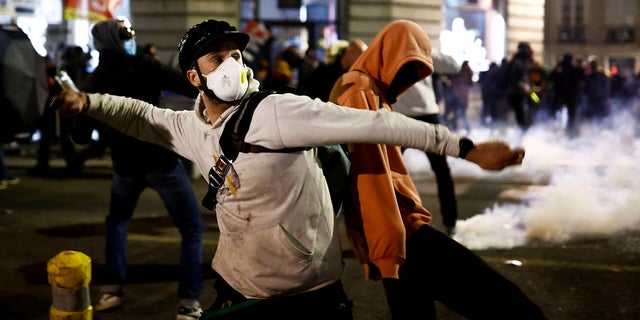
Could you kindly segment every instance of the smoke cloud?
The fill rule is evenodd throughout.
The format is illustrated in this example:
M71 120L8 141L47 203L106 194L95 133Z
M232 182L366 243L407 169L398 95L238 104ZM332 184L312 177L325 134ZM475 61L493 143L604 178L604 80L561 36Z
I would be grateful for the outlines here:
M470 177L494 179L505 179L522 182L522 187L507 191L509 196L519 196L519 204L495 204L470 218L458 221L454 239L471 249L508 248L524 245L531 241L559 243L582 237L601 237L626 231L640 229L640 178L640 141L633 114L629 112L622 112L607 120L607 126L593 125L581 125L579 137L570 139L565 135L562 120L555 120L534 126L521 136L518 129L507 127L498 130L474 129L468 134L474 141L497 139L506 140L511 146L524 146L526 153L522 166L510 168L498 173L485 171L466 161L450 157L448 159L454 177ZM416 172L431 171L428 161L424 155L417 151L404 153L409 171Z

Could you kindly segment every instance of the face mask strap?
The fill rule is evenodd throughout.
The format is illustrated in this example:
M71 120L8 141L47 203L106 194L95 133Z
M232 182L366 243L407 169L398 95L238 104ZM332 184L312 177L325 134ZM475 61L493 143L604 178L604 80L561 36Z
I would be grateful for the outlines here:
M218 98L212 90L207 87L206 82L206 78L203 76L201 71L198 65L197 60L194 64L194 66L195 70L200 80L200 85L198 89L202 90L206 95L220 102L225 103L229 103L226 101L221 100L223 99Z

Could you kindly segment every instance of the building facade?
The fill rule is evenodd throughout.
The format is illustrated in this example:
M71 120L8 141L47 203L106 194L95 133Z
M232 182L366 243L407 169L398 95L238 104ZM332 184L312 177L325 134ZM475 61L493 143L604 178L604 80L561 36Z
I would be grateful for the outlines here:
M238 26L246 26L247 22L253 20L263 23L282 40L302 36L297 41L304 51L306 45L315 46L326 44L335 38L345 39L357 37L369 42L380 29L393 20L406 19L414 21L423 27L432 40L434 48L443 48L441 41L443 31L452 31L457 17L465 17L465 31L475 32L475 36L486 50L486 60L499 62L501 58L512 54L519 41L530 42L537 57L541 60L545 51L544 30L545 0L327 0L131 0L131 19L138 32L139 42L156 42L161 57L166 59L175 53L177 40L188 27L205 19L223 19ZM457 50L467 50L477 43L471 43Z
M621 71L637 73L639 71L640 49L640 0L610 0L606 1L594 0L556 0L547 2L545 6L544 32L545 46L544 60L546 65L554 66L565 53L571 53L586 60L589 55L596 55L601 66L610 69L615 66Z
M187 28L205 19L223 19L242 28L256 21L266 26L282 41L292 41L304 50L306 46L323 48L338 38L345 39L357 37L369 42L383 26L396 19L408 19L420 24L430 37L435 48L450 50L451 43L444 43L442 39L453 37L454 49L462 52L459 57L480 56L490 62L499 62L502 57L511 57L519 42L529 42L534 51L535 59L550 67L554 66L563 54L570 53L583 58L593 55L597 57L602 66L638 72L640 57L640 0L390 0L124 0L119 0L118 14L124 14L130 19L138 33L139 44L154 42L158 48L160 58L166 61L177 54L177 41ZM0 19L5 23L16 23L36 32L46 27L46 37L37 36L33 38L46 38L46 50L53 51L62 43L86 47L90 46L90 21L62 20L64 0L9 0L0 5ZM36 21L39 12L45 12L42 23L34 24L24 23L25 17ZM469 33L473 33L473 42L460 41ZM26 7L17 10L19 4Z

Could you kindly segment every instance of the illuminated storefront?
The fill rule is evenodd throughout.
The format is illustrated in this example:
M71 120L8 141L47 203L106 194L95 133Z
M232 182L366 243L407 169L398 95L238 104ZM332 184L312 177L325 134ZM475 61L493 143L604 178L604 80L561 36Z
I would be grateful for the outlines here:
M90 41L90 27L97 21L120 15L130 18L129 0L1 0L0 5L0 23L4 25L16 25L28 35L35 49L40 55L55 58L55 52L63 46L79 46L88 52Z
M440 36L441 51L453 57L459 62L468 61L472 69L476 73L487 70L489 63L494 62L500 64L507 52L506 45L506 24L503 14L498 11L498 1L484 0L469 0L465 1L457 0L446 0L444 7L445 14L443 22L445 26Z

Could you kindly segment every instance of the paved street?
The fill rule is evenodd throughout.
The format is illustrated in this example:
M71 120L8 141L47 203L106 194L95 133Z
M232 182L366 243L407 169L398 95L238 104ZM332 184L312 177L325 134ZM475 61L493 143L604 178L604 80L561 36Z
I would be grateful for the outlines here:
M104 218L107 211L109 191L109 161L105 158L88 161L84 177L68 178L62 174L62 161L58 157L51 162L57 169L51 177L44 178L27 175L26 168L35 164L33 154L8 154L7 164L13 172L22 177L22 183L0 192L0 247L4 257L0 263L0 306L2 319L39 320L48 319L52 295L47 279L46 266L47 260L64 250L80 251L91 257L95 279L104 261ZM550 318L559 320L592 319L640 319L640 231L626 231L608 235L571 240L561 244L535 240L509 249L483 249L475 251L503 274L516 283L539 304ZM179 236L156 194L147 189L141 198L130 229L129 244L129 282L126 293L126 308L108 313L95 313L94 318L100 320L145 319L175 319L177 268L179 249ZM460 208L460 219L464 220L479 214L496 203L522 203L518 196L529 189L545 187L508 175L491 178L466 176L453 167ZM380 282L364 281L361 268L346 247L345 252L346 271L344 281L350 297L355 301L355 320L389 319ZM216 248L217 230L214 216L203 209L202 215L206 223L204 252L205 288L201 301L206 307L216 296L211 286L215 277L208 264ZM430 172L415 173L415 180L426 204L437 204L435 184ZM439 319L463 319L438 305ZM194 187L199 198L205 193L205 183L195 178ZM93 284L90 288L92 302L98 299L97 286ZM441 229L440 214L434 209L434 226ZM522 261L522 266L513 265L510 260Z

